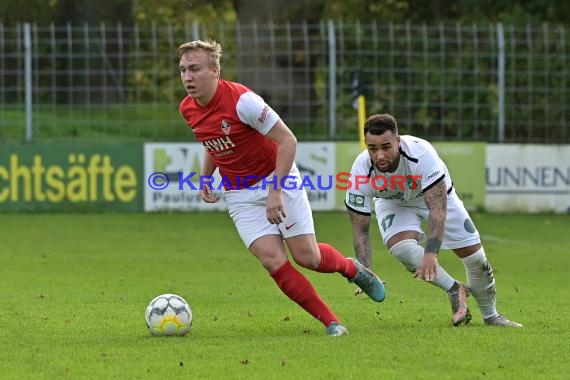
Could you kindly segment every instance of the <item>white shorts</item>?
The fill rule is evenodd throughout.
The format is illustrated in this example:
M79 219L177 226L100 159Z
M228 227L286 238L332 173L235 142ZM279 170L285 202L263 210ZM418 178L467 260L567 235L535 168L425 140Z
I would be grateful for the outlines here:
M397 204L392 201L388 201L378 198L374 200L375 202L375 210L380 231L385 245L391 237L400 232L407 231L416 231L423 235L421 225L422 219L427 220L429 211L424 201L412 203L414 205ZM442 245L442 249L455 249L470 246L481 242L479 234L462 202L456 194L454 188L447 198L447 214Z
M263 186L262 180L251 188L260 187L256 189L230 190L225 192L225 198L231 216L241 238L247 248L257 239L266 235L280 235L285 238L306 234L315 234L311 208L305 189L298 189L302 179L297 168L294 164L289 175L296 178L296 186L292 184L291 179L286 180L290 189L282 188L282 197L284 209L286 217L282 223L278 225L268 223L266 211L266 202L269 189L272 185ZM274 176L272 172L268 177Z

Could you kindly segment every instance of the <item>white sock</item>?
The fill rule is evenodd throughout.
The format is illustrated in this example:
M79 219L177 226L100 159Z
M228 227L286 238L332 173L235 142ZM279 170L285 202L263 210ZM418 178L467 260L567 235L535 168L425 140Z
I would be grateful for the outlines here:
M414 239L406 239L395 244L390 250L391 254L410 272L414 273L421 262L424 252L424 248L418 244ZM432 283L447 292L454 284L457 281L452 277L438 264L437 269L437 274L436 278Z
M475 299L484 318L489 318L498 314L496 307L496 296L495 281L492 268L487 259L483 247L468 257L461 259L466 269L467 282L472 294Z

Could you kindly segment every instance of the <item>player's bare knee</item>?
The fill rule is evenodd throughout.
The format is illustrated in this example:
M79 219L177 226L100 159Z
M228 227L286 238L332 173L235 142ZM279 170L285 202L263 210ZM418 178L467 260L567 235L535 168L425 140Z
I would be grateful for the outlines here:
M259 257L260 256L257 257L263 267L270 273L272 273L279 269L287 260L277 256L269 256Z
M289 250L294 261L300 266L307 269L314 270L318 268L320 264L320 253L319 248L314 236L306 235L288 239L287 243Z
M305 252L297 252L294 254L292 256L295 262L300 266L307 269L314 270L318 268L320 264L320 255L316 252L307 251Z
M250 248L250 250L254 256L258 259L262 266L269 272L273 272L283 265L288 259L286 253L284 249L267 247L255 246Z

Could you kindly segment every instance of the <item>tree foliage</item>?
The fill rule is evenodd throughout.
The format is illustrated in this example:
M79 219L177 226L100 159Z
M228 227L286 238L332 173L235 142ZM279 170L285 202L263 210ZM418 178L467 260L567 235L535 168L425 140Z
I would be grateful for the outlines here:
M114 0L105 2L105 6L101 6L101 0L19 0L13 1L3 0L3 4L0 8L0 22L6 24L10 24L27 22L45 25L52 23L57 24L61 24L70 23L76 25L87 23L115 23L120 22L124 24L131 24L133 20L132 16L133 0Z
M141 23L154 22L160 25L182 25L186 23L196 22L207 23L216 21L227 22L235 21L235 10L231 2L227 0L194 0L190 1L172 0L163 0L159 2L152 0L134 0L133 10L134 22Z
M520 23L533 22L570 23L570 3L565 0L524 0L461 0L457 1L439 0L387 0L380 2L373 0L325 0L323 17L338 20L367 22L374 21L383 21L423 23L452 22L511 22Z
M475 74L463 76L456 74L470 72L494 75L497 62L485 54L477 55L476 51L493 51L494 47L478 47L479 39L486 32L493 33L498 21L510 26L504 31L510 42L507 71L510 93L507 100L512 103L508 116L518 127L511 139L538 139L545 136L534 136L532 126L535 120L569 120L565 113L567 101L567 46L560 28L535 28L541 24L570 24L570 2L566 0L313 0L109 0L102 2L98 0L1 0L0 21L3 33L15 24L25 22L63 27L68 23L77 26L78 38L83 41L87 23L95 31L100 24L142 25L136 39L132 38L135 27L120 29L126 43L118 47L119 33L106 30L105 46L93 44L89 53L81 43L73 45L74 55L68 55L70 48L64 43L56 46L57 58L49 57L39 61L40 68L55 70L58 85L66 89L81 86L101 87L109 82L107 71L94 72L87 83L83 71L89 56L88 67L126 68L124 77L113 73L111 81L117 93L103 92L98 96L112 102L132 101L129 88L147 88L136 95L136 101L154 101L171 97L178 82L175 60L175 48L182 38L194 37L194 30L188 27L195 22L200 26L199 37L215 38L224 44L224 59L233 64L224 67L224 78L258 86L254 89L277 107L280 114L288 120L294 115L315 131L315 122L326 109L306 105L323 104L326 64L321 55L309 53L323 51L323 20L343 21L343 49L338 58L342 69L340 82L350 82L351 71L367 67L396 67L404 69L381 79L365 80L376 85L368 104L370 109L385 109L392 104L406 104L406 108L394 110L399 114L408 113L414 133L464 136L448 130L466 119L493 120L496 110L488 108L488 114L483 115L482 105L496 104L497 90L494 77L484 81ZM425 41L435 41L437 46L409 45L407 34L421 33L425 26L443 23L474 27L473 33L459 44L446 44L441 32ZM366 37L363 27L383 27L397 25L395 51L410 53L393 57L379 45L363 53L360 41ZM271 46L265 37L274 32L269 21L292 28L286 33L293 36L289 45L283 31L273 37L279 46ZM425 54L409 59L415 52L434 52L444 46L449 61L420 59ZM70 91L57 93L55 103L84 102ZM492 134L487 130L495 123L490 122L474 131L463 130L473 138ZM565 141L566 129L547 125L550 137ZM120 62L118 56L129 57L129 49L137 52L154 51L154 54ZM340 104L352 113L350 91L343 91ZM458 112L437 105L441 104L468 104ZM60 42L68 39L67 28L60 28L55 35ZM161 31L176 37L154 44ZM19 63L15 60L6 59L6 70L14 70ZM528 99L530 94L541 101L538 111L527 106L538 102ZM543 59L528 60L530 50ZM14 83L3 82L17 89L19 79L13 76ZM513 88L533 88L532 94L528 91L515 92ZM73 81L61 73L78 73ZM97 94L89 92L89 101L98 101ZM223 26L234 30L224 38ZM172 57L172 60L156 60L156 56ZM479 83L491 83L487 88L479 88ZM454 34L459 26L454 25L449 33ZM102 35L99 31L93 35L94 41ZM477 89L472 93L465 92L464 88ZM427 92L446 86L447 90ZM411 103L419 104L412 113ZM54 79L49 76L47 87ZM424 41L419 37L409 41ZM218 26L206 28L206 24Z
M324 19L367 22L373 21L384 22L392 21L399 23L409 21L414 23L461 22L505 22L524 23L528 22L541 23L545 22L566 24L570 23L570 3L566 0L461 0L454 1L442 0L291 0L163 0L158 2L151 0L106 0L103 7L100 0L3 0L0 9L0 22L7 24L22 22L30 22L42 24L69 22L73 24L106 22L139 23L154 22L158 24L179 24L195 21L206 23L214 21L230 22L238 18L242 21L265 21L304 20L314 22Z

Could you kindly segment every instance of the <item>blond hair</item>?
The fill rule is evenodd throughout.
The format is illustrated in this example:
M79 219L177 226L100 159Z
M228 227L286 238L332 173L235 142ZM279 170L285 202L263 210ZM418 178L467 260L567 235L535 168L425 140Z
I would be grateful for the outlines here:
M222 55L222 46L216 41L211 39L206 41L201 40L197 40L189 42L184 43L178 47L178 56L179 58L188 51L192 51L200 49L207 53L212 67L220 67L220 59Z

